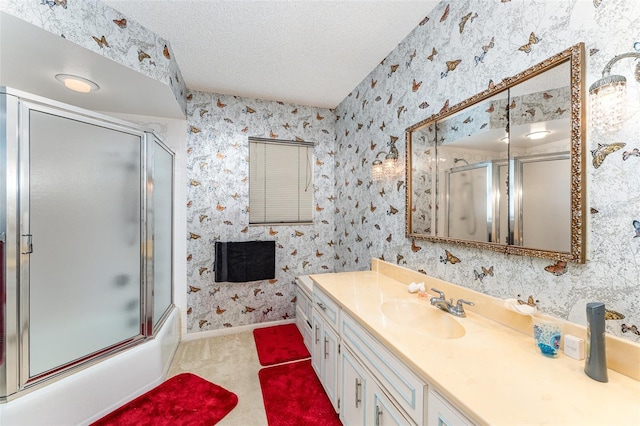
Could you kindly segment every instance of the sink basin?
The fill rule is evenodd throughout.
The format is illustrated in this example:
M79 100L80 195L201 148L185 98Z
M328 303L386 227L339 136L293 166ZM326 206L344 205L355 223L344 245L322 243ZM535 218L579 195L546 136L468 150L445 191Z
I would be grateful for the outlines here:
M399 300L389 300L382 303L381 308L383 314L386 319L395 324L416 333L431 337L445 339L455 339L464 336L465 330L463 326L450 314L435 308L425 303L420 303L412 301Z

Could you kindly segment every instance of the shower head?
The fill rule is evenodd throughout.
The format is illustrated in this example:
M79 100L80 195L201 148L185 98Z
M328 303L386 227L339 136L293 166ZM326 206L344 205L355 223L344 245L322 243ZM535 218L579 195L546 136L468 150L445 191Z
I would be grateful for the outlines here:
M467 165L469 165L468 161L462 158L454 158L453 161L454 159L454 164L457 164L459 162L463 162Z

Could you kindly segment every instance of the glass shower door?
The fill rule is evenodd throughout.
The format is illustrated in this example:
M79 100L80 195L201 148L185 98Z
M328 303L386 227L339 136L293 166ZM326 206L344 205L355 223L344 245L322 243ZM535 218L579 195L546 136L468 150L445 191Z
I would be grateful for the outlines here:
M141 154L143 135L108 126L82 117L83 122L75 120L71 113L59 115L55 111L24 108L23 117L28 114L28 136L21 149L22 188L29 188L21 195L22 279L28 278L28 287L23 289L22 308L28 311L28 337L24 354L28 354L28 371L22 371L30 378L34 378L141 335Z
M173 153L154 135L148 134L147 154L148 162L148 181L152 183L147 193L147 210L148 226L153 227L146 234L153 237L152 249L147 254L152 266L152 271L148 272L148 284L152 289L153 310L152 317L152 331L154 335L172 304L173 280Z

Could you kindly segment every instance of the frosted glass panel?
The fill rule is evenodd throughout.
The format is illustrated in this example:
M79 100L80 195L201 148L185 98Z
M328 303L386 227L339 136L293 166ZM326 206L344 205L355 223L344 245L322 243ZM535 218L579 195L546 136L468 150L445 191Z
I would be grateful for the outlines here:
M33 239L33 252L30 256L29 310L30 376L39 374L140 334L140 137L36 111L30 111L30 229Z
M154 298L153 325L155 326L172 302L172 195L173 161L172 155L161 147L154 143L152 146L154 151L153 192L154 240L153 250L154 272L153 276Z
M451 172L449 176L448 212L449 236L453 238L477 241L489 241L488 237L487 224L491 219L487 209L487 166L455 172Z
M522 200L523 246L569 253L571 240L570 169L569 159L550 161L541 161L524 163L522 169ZM549 194L555 194L551 198Z
M503 244L510 244L509 235L509 214L508 191L508 165L499 166L499 190L498 194L499 198L499 241L494 241Z

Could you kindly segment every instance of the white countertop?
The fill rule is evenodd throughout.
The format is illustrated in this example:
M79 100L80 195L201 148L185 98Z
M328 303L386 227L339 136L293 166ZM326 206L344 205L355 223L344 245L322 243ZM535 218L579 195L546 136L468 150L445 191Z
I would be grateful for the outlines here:
M584 374L584 361L578 361L561 354L556 358L548 358L542 355L530 336L475 313L467 306L467 318L456 318L465 328L465 336L454 339L442 339L392 322L383 315L380 307L383 302L394 299L408 300L424 304L424 309L437 309L429 304L428 299L419 299L417 295L408 293L406 284L374 271L311 275L312 280L372 334L401 359L413 370L454 404L476 424L507 425L546 424L551 425L640 425L640 382L612 370L608 371L609 383L596 382ZM422 275L428 289L442 282Z
M313 290L313 282L309 275L302 275L302 276L295 277L298 284L298 286L310 297L311 297Z

